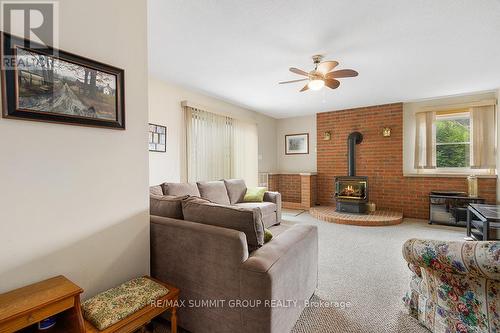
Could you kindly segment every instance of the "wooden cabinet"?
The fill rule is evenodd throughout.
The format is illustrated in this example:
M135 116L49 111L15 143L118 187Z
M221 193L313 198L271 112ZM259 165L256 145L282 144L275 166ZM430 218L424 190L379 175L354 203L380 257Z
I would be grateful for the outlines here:
M57 316L57 322L55 326L43 332L52 333L84 332L84 326L80 303L80 295L83 291L81 288L63 276L58 276L34 284L11 291L0 295L0 333L20 332L38 332L36 325L40 321L48 317L53 316Z

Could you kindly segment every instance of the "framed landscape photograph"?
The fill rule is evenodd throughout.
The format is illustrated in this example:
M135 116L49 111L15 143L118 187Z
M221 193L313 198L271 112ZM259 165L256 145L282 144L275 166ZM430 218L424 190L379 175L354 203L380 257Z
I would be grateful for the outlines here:
M305 154L309 154L309 133L301 133L299 134L293 134L285 135L285 155Z
M149 151L156 152L166 152L166 138L167 130L165 126L153 124L149 124Z
M68 124L121 129L125 129L124 92L124 70L104 64L63 51L43 46L37 47L36 43L2 32L2 48L1 57L2 64L6 64L2 73L2 81L3 117L8 118L64 123Z

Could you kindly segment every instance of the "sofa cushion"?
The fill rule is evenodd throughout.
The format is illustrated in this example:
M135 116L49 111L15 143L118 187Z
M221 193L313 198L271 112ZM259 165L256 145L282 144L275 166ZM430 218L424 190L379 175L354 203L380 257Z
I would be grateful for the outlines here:
M250 202L246 203L238 203L233 206L249 209L257 210L261 212L262 218L263 223L265 228L268 228L280 222L278 219L278 215L277 211L278 207L276 204L269 202Z
M206 182L198 182L197 184L200 194L201 198L206 199L214 203L225 205L230 205L230 201L229 198L224 181L210 181Z
M163 196L163 189L161 185L157 185L155 186L151 186L150 189L150 194L155 195Z
M192 183L164 183L163 186L163 192L165 195L180 196L188 195L191 196L200 196L200 193L196 184Z
M242 208L240 207L219 205L199 198L190 197L182 201L182 209L185 220L237 230L245 233L249 251L255 250L264 244L264 227L260 210Z
M153 215L172 218L179 219L183 219L182 206L182 200L187 198L189 196L166 196L150 195L150 214Z
M259 209L262 213L263 216L271 214L276 212L277 206L276 204L269 202L242 202L244 203L239 203L235 204L235 206L243 208L252 209Z
M228 180L224 180L224 181L230 201L231 205L233 205L240 202L243 202L243 199L246 193L247 189L245 182L243 179L226 179Z
M276 225L268 227L268 231L269 230L272 232L273 236L273 238L275 238L286 231L291 228L291 226L282 224L278 225Z

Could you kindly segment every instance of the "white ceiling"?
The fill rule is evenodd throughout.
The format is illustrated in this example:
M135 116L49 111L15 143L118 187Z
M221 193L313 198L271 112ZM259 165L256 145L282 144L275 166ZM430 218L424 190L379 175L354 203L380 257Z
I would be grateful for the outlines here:
M160 78L251 109L279 118L310 114L325 111L489 90L500 87L500 0L343 0L319 0L313 1L277 0L149 0L149 68L151 73ZM351 68L360 72L359 77L342 79L340 87L335 90L326 89L299 93L304 83L277 85L279 81L301 78L287 70L292 66L308 71L312 69L311 56L317 53L325 54L326 58L339 61L338 69Z

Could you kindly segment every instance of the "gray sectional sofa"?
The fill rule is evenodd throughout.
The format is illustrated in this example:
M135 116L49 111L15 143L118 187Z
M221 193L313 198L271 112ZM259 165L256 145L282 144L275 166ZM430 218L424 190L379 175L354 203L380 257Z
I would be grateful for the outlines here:
M280 193L267 191L265 193L263 202L242 202L247 188L243 179L229 179L227 180L192 183L165 183L151 188L151 193L158 195L173 196L183 196L187 195L192 196L199 197L220 205L233 206L242 208L257 209L262 216L263 223L266 228L281 223L281 197Z
M318 235L316 227L308 225L281 225L281 199L279 193L267 192L265 197L268 201L246 205L241 201L246 189L242 180L224 180L226 181L192 184L177 184L169 183L151 188L151 276L170 283L180 288L183 304L178 312L180 326L194 333L203 332L289 332L301 313L305 303L314 293L317 283L318 255ZM263 231L266 227L274 235L270 241L264 242ZM222 184L228 194L223 196Z

